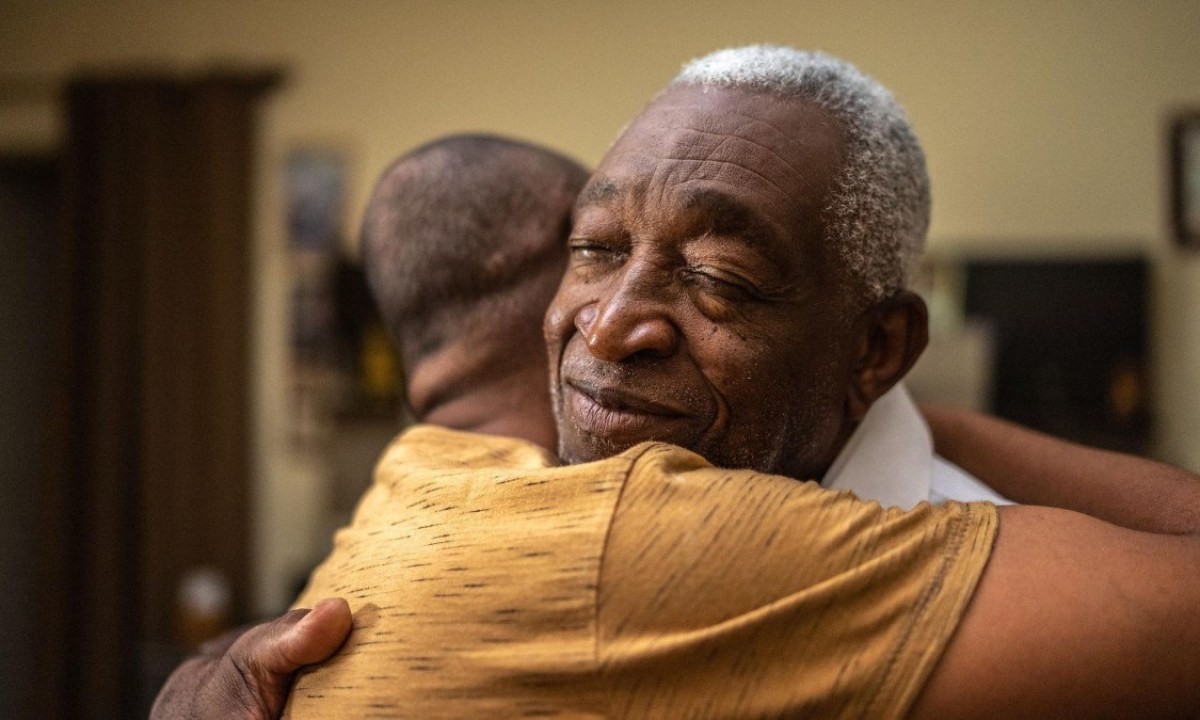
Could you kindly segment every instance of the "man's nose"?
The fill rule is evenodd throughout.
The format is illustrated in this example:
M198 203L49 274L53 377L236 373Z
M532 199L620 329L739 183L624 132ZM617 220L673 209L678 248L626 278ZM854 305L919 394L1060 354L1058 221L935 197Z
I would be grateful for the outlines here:
M621 362L640 356L661 358L670 356L678 349L680 334L669 313L670 287L634 270L626 273L617 284L614 291L599 298L596 303L580 309L575 318L576 327L584 338L591 353L599 359L611 362Z

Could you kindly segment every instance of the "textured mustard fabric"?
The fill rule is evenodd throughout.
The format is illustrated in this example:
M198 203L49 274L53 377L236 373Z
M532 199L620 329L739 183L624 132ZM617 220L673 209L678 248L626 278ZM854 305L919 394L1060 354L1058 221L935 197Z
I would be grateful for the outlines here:
M622 718L903 717L952 634L989 556L996 529L996 512L990 504L921 505L906 514L788 478L714 468L697 455L675 447L648 442L602 462L560 468L539 448L523 442L420 426L405 433L387 450L350 526L338 533L333 552L311 579L297 607L334 595L347 597L356 616L351 638L333 659L296 679L286 714L295 718L407 717L412 718L618 717Z

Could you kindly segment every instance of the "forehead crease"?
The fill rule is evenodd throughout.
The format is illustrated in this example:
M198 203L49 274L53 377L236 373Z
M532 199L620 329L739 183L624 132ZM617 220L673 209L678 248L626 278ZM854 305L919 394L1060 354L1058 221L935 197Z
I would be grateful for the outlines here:
M719 142L707 153L710 157L721 152L736 151L739 143L761 152L778 162L781 167L788 173L802 179L804 175L803 171L792 161L780 154L778 150L768 143L759 141L745 134L715 131L696 127L687 127L687 131L698 136L706 136L717 138ZM781 139L790 144L796 141L780 132ZM702 144L698 142L690 142L688 146L702 148ZM739 115L741 117L758 122L762 122L749 116ZM763 123L766 127L775 127L767 123Z
M787 207L796 209L814 206L823 200L821 164L817 158L809 158L799 140L787 136L773 125L746 115L738 115L748 121L752 120L778 134L780 142L772 142L770 138L759 139L739 130L724 132L697 126L693 123L679 126L667 141L667 149L658 159L684 163L685 181L701 173L704 164L719 166L715 179L740 184L751 178L772 190ZM721 177L724 171L737 171L734 177ZM806 166L811 159L813 167Z
M696 178L705 165L715 165L722 170L727 169L736 170L756 178L779 194L782 199L789 205L797 203L802 198L793 198L776 180L771 178L747 163L729 159L681 157L666 155L663 159L681 163L685 174L680 178L672 180L674 184L681 185ZM715 176L710 178L703 176L699 179L707 179L724 180L738 186L744 178L722 178L720 172Z

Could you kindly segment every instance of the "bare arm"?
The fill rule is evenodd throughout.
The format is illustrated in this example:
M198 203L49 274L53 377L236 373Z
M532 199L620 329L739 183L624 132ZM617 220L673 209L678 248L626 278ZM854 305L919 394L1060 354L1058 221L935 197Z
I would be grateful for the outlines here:
M1147 718L1193 717L1200 704L1200 536L1155 535L1118 528L1083 515L1056 509L1021 506L1000 509L1000 528L993 554L962 622L914 708L912 718L1010 718L1014 717Z
M984 414L942 406L925 405L921 408L932 431L936 451L1016 502L1078 511L1122 527L1156 533L1200 533L1200 476L1171 466L1123 454L1090 448L1063 441Z
M939 451L1015 500L1058 507L1001 507L999 532L993 554L961 624L911 714L915 718L998 717L1168 718L1193 716L1200 701L1200 487L1196 476L1166 465L1069 444L990 418L966 412L935 409L929 415Z

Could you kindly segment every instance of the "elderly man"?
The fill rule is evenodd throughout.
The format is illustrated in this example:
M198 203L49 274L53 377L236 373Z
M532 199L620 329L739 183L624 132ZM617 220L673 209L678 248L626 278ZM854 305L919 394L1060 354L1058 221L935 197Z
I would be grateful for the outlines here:
M1169 499L1172 510L1137 504L1101 463L1095 484L1065 484L1052 472L1028 490L1027 500L1092 510L1107 522L1048 508L1004 508L999 513L1001 530L983 576L996 516L988 505L889 512L778 477L713 470L683 451L639 442L662 439L695 450L717 464L804 477L822 473L870 407L909 367L923 343L920 306L887 278L859 270L825 239L874 202L896 203L886 187L857 195L859 206L838 199L858 131L831 108L863 101L834 91L842 65L824 58L771 49L754 49L694 65L634 122L603 161L578 208L569 268L546 320L561 456L575 462L599 460L566 474L524 448L453 436L406 435L381 466L381 502L408 477L444 480L450 467L480 490L448 505L413 497L411 507L456 518L463 505L502 491L478 483L491 476L531 493L554 477L546 492L583 494L590 476L597 499L623 497L596 515L616 533L599 557L598 584L586 581L593 565L572 563L560 586L563 602L597 603L607 661L596 669L580 654L550 673L552 656L519 652L547 646L491 645L487 634L471 634L429 656L419 633L400 634L415 652L379 669L402 685L469 659L509 660L507 684L443 686L423 700L442 698L444 714L456 714L454 703L501 697L548 711L558 702L576 712L786 715L806 711L875 716L956 716L1183 714L1195 702L1200 581L1181 570L1200 563L1200 491L1192 478L1141 462L1122 466L1149 495ZM403 583L373 597L375 585L357 584L356 603L385 598L406 613ZM323 625L306 619L273 652L298 658L302 637ZM501 626L537 633L517 606ZM569 524L540 524L551 552ZM490 596L492 584L465 583L457 596ZM576 628L585 640L587 625L542 625L548 635ZM431 598L414 589L411 608L427 613ZM428 540L461 548L455 519L447 537ZM555 695L572 676L584 683L575 694ZM422 442L436 445L448 463L419 452ZM367 503L362 531L380 532ZM978 580L978 587L957 632L949 636ZM842 334L806 319L823 313ZM366 617L372 635L394 632ZM464 512L513 510L496 503ZM544 519L553 505L528 509Z
M822 478L826 487L849 490L887 506L910 508L925 499L993 500L1003 499L931 455L927 434L903 388L892 389L927 344L926 307L904 284L919 257L929 217L929 191L922 150L901 109L885 89L844 63L824 56L767 48L720 52L692 64L630 125L607 154L577 203L569 271L547 318L552 384L561 425L560 454L568 462L604 457L644 439L663 440L693 449L721 467L746 467L802 478Z

